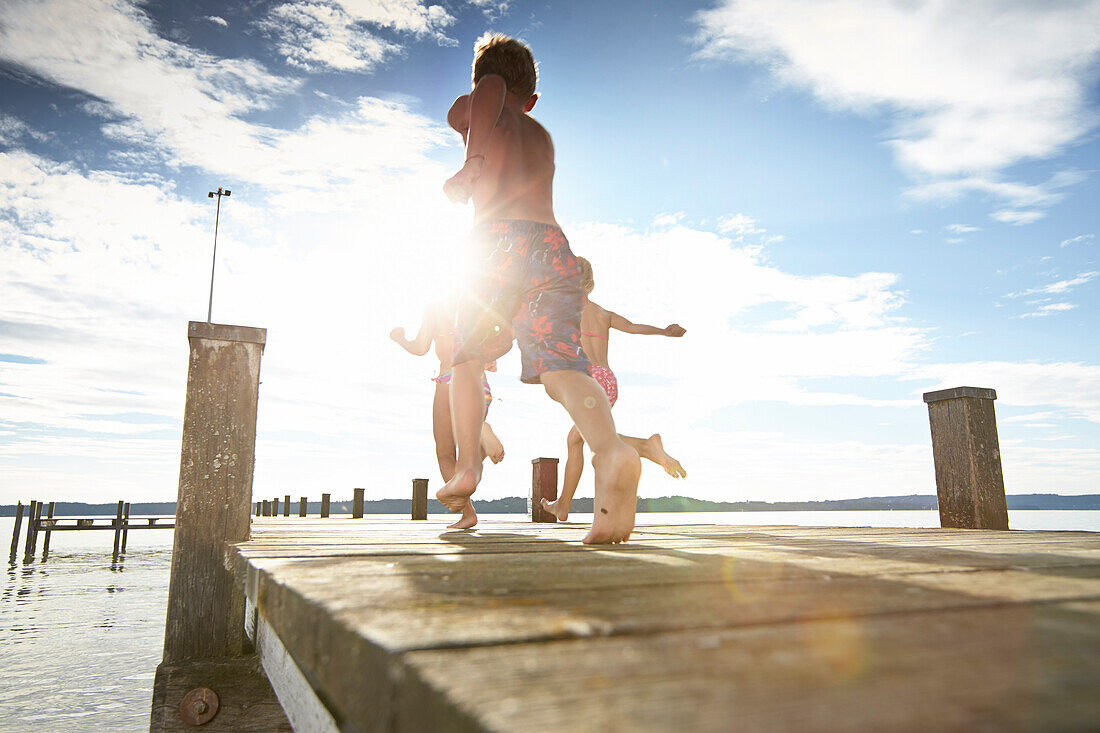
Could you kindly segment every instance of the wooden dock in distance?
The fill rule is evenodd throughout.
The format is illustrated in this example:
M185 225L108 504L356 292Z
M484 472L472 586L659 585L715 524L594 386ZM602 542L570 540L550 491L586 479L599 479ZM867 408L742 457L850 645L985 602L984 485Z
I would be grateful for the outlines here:
M482 522L475 533L452 532L433 522L257 519L248 541L229 547L234 573L248 595L255 647L289 720L300 731L766 731L1085 730L1100 721L1100 533L983 530L713 526L640 526L627 545L597 548L580 545L586 525Z

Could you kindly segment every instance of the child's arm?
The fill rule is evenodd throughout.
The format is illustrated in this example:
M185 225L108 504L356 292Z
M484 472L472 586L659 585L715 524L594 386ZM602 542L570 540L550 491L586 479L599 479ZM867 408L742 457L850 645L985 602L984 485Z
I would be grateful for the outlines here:
M470 95L466 94L457 98L448 112L447 117L448 124L462 136L463 142L465 145L469 129Z
M686 333L686 329L675 323L663 328L659 328L651 325L643 324L636 324L616 313L610 312L611 318L610 327L627 333L639 335L662 335L672 337L681 337Z
M435 319L433 309L427 308L424 313L419 331L416 337L412 340L406 339L404 327L396 327L390 334L390 338L411 354L421 356L427 353L435 334Z
M482 169L492 133L502 111L507 90L505 80L498 75L490 74L481 78L468 98L464 139L466 143L466 160L461 170L445 182L444 191L452 202L465 202L469 200ZM448 114L448 122L460 132L464 121L461 107L462 98L458 99Z

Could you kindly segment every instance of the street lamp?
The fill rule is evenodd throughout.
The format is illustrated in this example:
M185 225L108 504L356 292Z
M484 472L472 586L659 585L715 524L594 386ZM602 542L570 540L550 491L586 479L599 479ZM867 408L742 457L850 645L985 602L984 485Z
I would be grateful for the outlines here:
M223 196L228 197L231 195L231 191L218 187L216 192L212 191L208 193L208 198L213 198L217 196L216 216L214 238L214 248L212 262L210 293L208 307L208 314L207 323L211 322L214 275L214 264L216 260L216 246L218 226L220 215L220 201Z

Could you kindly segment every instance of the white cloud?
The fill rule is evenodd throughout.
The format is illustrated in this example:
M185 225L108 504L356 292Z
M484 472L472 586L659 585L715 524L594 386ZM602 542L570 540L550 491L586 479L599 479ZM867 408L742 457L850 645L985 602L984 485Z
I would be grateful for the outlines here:
M1074 309L1076 306L1073 304L1062 302L1057 303L1052 303L1041 305L1038 309L1015 317L1020 318L1043 317Z
M0 110L0 145L13 145L23 138L28 136L40 142L49 138L46 134L32 128L19 118L4 112Z
M1093 77L1100 38L1092 31L1100 21L1100 2L1024 3L1009 0L965 3L939 1L882 3L875 0L796 0L779 4L765 0L724 0L719 6L696 15L698 58L747 60L764 63L783 82L805 88L830 107L886 116L894 122L890 142L901 165L918 181L917 196L948 195L964 190L981 190L1014 203L1013 183L1001 181L998 173L1021 161L1052 158L1084 139L1097 122L1086 110L1086 90ZM1019 224L1029 220L1023 213L1004 211L998 220ZM1045 191L1036 207L1048 207L1055 199Z
M456 21L441 5L426 5L415 0L392 0L382 3L372 0L309 0L282 4L272 9L260 26L280 37L278 49L290 64L312 71L327 68L343 71L370 71L388 56L398 53L401 47L380 37L371 29L387 28L402 32L435 37L439 42L451 45L455 43L442 31Z
M1040 211L1022 211L1005 209L993 212L989 217L1000 222L1017 226L1033 223L1043 217L1044 213Z
M982 231L979 227L957 224L951 224L946 227L949 231L959 234L971 233L977 231Z
M228 22L223 18L219 16L205 16L205 19L214 24L218 25L222 27L228 27Z
M1100 272L1083 272L1072 278L1058 281L1039 287L1017 292L1005 294L1005 297L1016 298L1036 294L1063 294L1068 292L1077 286L1085 284L1095 279Z
M1064 240L1060 243L1060 247L1064 248L1076 244L1091 243L1095 238L1093 234L1087 234L1083 235L1080 235Z

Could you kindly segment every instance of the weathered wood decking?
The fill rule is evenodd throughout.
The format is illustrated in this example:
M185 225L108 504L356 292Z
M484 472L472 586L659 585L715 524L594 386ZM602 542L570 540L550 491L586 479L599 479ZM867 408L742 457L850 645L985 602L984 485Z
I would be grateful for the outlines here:
M641 526L624 547L592 548L579 544L587 526L482 522L476 533L446 531L439 522L255 519L250 541L231 548L232 565L259 614L257 647L291 722L305 731L336 725L347 731L571 731L1094 730L1100 720L1100 533L712 526Z

